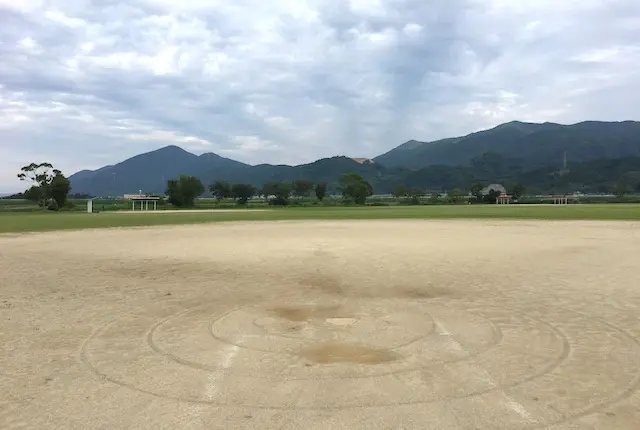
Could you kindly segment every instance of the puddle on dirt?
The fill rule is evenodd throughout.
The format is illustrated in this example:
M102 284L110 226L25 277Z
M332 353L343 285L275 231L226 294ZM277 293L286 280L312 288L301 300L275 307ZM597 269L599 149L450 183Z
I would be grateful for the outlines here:
M319 364L344 363L349 363L375 365L395 361L402 357L398 354L389 350L370 347L364 345L360 345L341 343L330 343L308 348L300 352L300 356L312 362Z
M324 319L346 317L340 310L340 305L335 305L333 306L322 306L320 307L316 306L280 307L269 309L270 312L281 318L297 322L305 321L316 318L320 318Z

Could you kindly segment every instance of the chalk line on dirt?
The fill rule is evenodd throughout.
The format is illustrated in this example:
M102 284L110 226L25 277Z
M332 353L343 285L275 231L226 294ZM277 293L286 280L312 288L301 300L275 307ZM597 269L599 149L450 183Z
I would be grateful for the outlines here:
M474 370L474 375L494 388L505 399L504 405L512 410L528 423L534 423L536 421L523 405L505 392L493 379L487 370L479 364L470 362L467 365ZM436 332L441 336L446 336L448 347L460 355L470 356L470 353L455 338L452 333L448 331L444 325L440 322L436 321Z

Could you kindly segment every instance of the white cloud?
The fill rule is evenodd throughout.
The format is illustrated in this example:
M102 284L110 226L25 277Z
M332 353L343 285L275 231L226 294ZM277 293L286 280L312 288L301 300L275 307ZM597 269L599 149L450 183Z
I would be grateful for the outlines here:
M422 32L423 28L421 25L414 23L409 23L404 26L403 31L404 34L409 37L417 37Z
M529 0L516 2L509 0L357 0L257 1L194 0L178 2L167 0L48 0L0 0L0 173L0 191L20 188L13 175L24 164L41 159L54 161L67 172L108 164L170 143L198 152L211 151L252 163L299 163L337 154L373 157L409 139L427 140L467 133L513 119L567 122L595 119L608 120L638 119L633 94L640 93L640 5L634 0Z

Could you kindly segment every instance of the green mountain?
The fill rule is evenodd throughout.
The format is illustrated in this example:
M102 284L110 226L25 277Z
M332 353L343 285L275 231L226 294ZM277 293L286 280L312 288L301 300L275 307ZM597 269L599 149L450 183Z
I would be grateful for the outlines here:
M531 168L522 165L519 160L494 153L487 153L473 159L468 165L458 166L437 165L407 172L402 182L406 187L436 190L446 190L454 188L469 189L472 184L479 183L486 185L493 183L502 183L509 189L517 183L523 184L530 192L541 193L561 193L578 191L588 193L614 192L618 186L623 185L631 192L640 192L640 156L631 156L612 159L602 158L569 165L568 170L560 169L555 165Z
M551 123L536 124L515 121L501 125L492 129L470 134L466 136L429 142L410 141L374 159L378 163L389 167L393 166L418 169L433 165L467 165L475 158L485 153L497 153L510 158L519 159L520 163L530 168L541 167L551 164L562 166L565 152L570 163L577 163L602 158L618 158L626 156L640 156L640 122L629 121L619 122L584 122L573 125L563 125Z
M359 172L373 184L379 184L383 167L376 164L361 164L347 157L336 157L319 160L313 163L295 166L265 164L252 166L211 153L204 154L197 156L175 146L169 146L158 150L139 155L112 166L106 166L95 171L83 170L69 177L73 193L85 193L97 196L120 196L127 193L136 193L140 191L152 193L163 193L168 180L183 174L197 176L206 186L217 180L224 180L235 183L249 183L260 186L269 181L291 181L301 178L329 183L329 191L335 191L340 176L345 173Z
M188 152L176 146L168 146L158 150L138 155L115 165L107 166L94 171L86 170L75 173L69 177L72 188L72 193L85 193L98 196L111 196L122 195L126 193L136 193L141 190L145 192L160 193L164 192L168 180L175 178L184 173L200 177L204 174L216 172L222 176L242 175L242 171L251 167L248 165L210 153L198 156Z
M337 182L343 173L360 173L372 184L376 193L389 193L400 183L409 187L443 190L459 187L467 189L475 182L487 184L495 182L509 184L520 182L528 187L544 191L608 191L622 182L632 189L636 188L640 170L640 123L628 121L617 123L586 122L570 126L549 123L537 124L514 122L459 138L453 138L429 143L410 141L375 159L374 163L360 163L348 157L332 157L297 166L263 164L252 166L211 153L197 156L173 145L134 157L117 164L93 171L83 170L71 176L72 193L83 193L99 196L113 196L139 192L163 193L168 180L183 174L198 176L206 186L217 180L247 183L262 186L265 182L304 179L328 183L330 192L337 192ZM568 159L568 169L562 169L565 151Z

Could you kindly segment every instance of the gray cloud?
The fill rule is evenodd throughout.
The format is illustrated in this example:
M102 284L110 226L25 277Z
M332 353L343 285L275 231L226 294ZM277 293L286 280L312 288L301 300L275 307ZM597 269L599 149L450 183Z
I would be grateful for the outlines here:
M85 168L94 168L171 143L195 152L210 151L251 163L300 163L331 155L375 156L409 139L428 140L464 134L511 120L574 122L589 119L611 120L638 119L632 94L640 94L640 5L634 0L521 0L455 0L426 2L422 0L311 0L307 2L240 0L191 0L185 3L168 0L0 0L0 190L21 189L14 176L22 165L47 159L69 173Z

